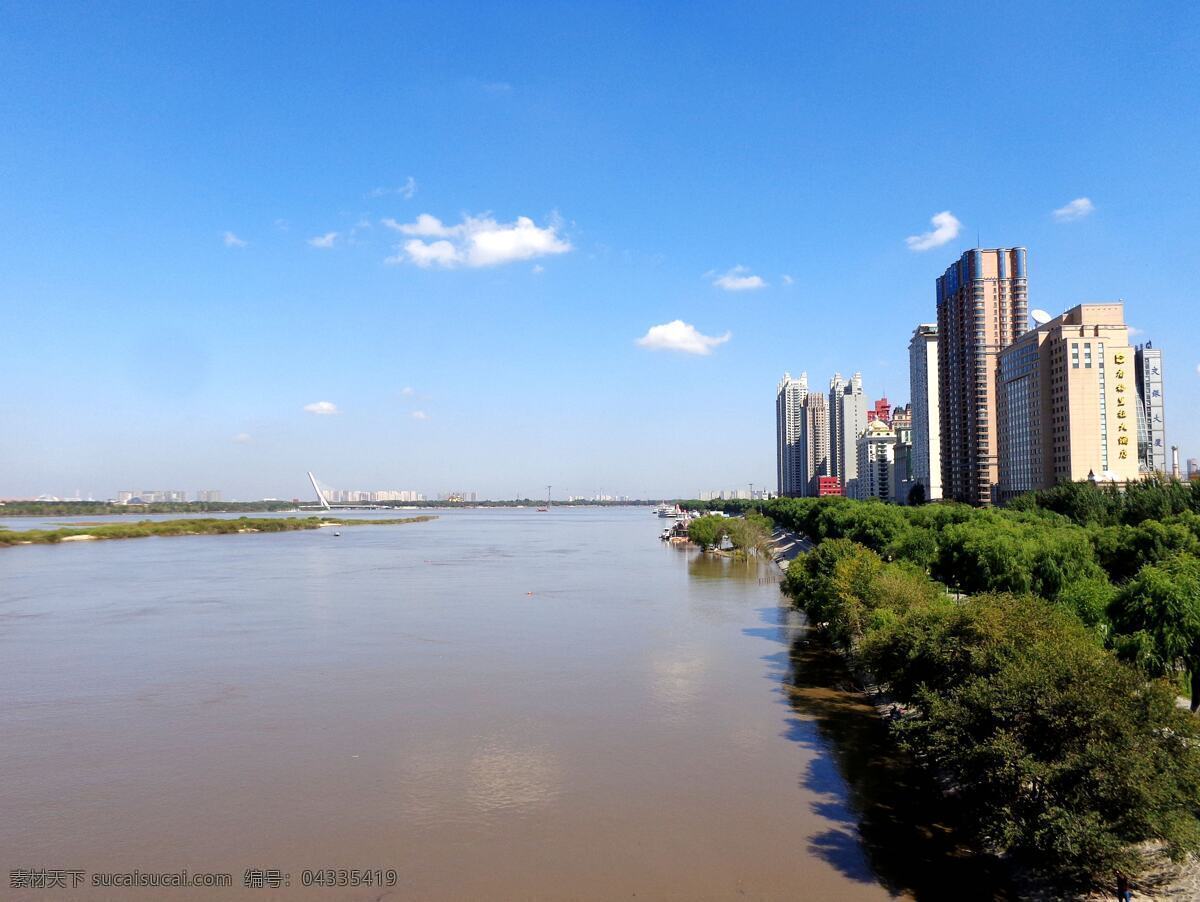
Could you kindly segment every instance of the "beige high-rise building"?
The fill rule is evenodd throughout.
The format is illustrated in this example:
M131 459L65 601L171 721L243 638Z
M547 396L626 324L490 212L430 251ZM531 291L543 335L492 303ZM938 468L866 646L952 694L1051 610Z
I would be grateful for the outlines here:
M1137 398L1133 350L1129 343L1122 302L1081 304L1023 334L999 354L996 380L1000 500L1007 500L1023 492L1050 487L1060 482L1086 480L1125 482L1139 478L1137 446Z
M975 504L990 504L998 478L995 383L996 356L1024 331L1028 318L1026 248L970 249L937 280L937 320L942 488L944 497Z

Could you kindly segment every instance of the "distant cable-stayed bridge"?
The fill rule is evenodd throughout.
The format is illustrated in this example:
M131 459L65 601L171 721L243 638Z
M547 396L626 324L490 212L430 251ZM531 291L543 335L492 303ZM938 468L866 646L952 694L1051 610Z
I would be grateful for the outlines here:
M307 475L311 483L318 502L324 509L329 510L331 506L325 495L326 488L323 488L312 471L308 471Z
M307 475L313 489L317 503L321 509L327 510L338 509L372 509L387 508L389 505L382 505L369 502L330 502L328 496L336 492L333 488L322 483L312 471L308 471Z

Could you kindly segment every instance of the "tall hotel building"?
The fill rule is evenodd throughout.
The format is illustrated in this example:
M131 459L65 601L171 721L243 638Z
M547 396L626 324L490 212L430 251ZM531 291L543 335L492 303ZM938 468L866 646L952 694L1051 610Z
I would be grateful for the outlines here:
M995 370L997 355L1021 334L1027 322L1027 253L1025 247L969 250L937 280L938 376L941 429L942 487L944 497L974 504L990 504L998 477Z
M941 463L941 439L938 371L938 337L936 324L921 324L915 329L909 346L910 366L911 428L911 482L922 484L926 500L934 500L942 498Z
M1123 482L1138 479L1138 407L1133 350L1129 345L1122 303L1081 304L1025 333L999 354L996 381L1000 500L1007 500L1023 492L1050 487L1060 482L1088 479Z

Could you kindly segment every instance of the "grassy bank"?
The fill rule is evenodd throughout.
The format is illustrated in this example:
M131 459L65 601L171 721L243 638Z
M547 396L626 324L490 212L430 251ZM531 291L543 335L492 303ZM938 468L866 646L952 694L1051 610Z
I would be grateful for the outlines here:
M159 536L212 535L310 530L328 526L396 525L431 521L437 518L431 514L413 517L390 519L346 519L326 517L286 518L206 518L153 521L144 520L132 523L77 524L51 530L12 531L0 527L0 546L59 543L65 541L126 539Z

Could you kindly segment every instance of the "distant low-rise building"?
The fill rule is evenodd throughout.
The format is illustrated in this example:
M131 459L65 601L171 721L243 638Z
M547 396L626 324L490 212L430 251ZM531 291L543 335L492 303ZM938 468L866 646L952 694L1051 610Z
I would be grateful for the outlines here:
M183 502L187 502L187 492L180 490L144 490L138 491L129 490L117 492L117 502L123 504L142 504Z

